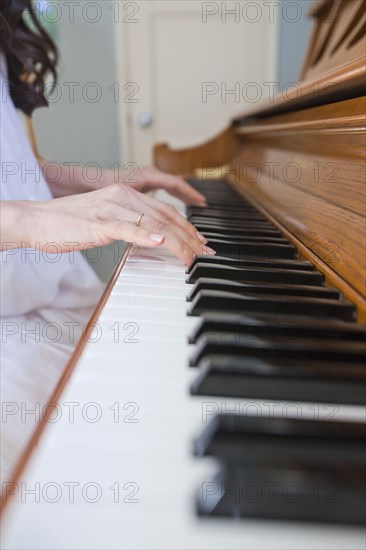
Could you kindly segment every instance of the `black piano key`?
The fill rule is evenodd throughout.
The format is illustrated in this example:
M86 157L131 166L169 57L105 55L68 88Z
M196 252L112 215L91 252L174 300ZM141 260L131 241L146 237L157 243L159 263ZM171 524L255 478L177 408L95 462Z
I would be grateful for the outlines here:
M217 257L197 258L187 271L190 284L205 276L191 291L192 305L189 313L203 314L202 320L190 337L190 342L199 343L190 364L200 367L190 390L195 395L242 399L262 399L334 402L353 405L365 403L365 334L355 323L355 308L347 302L341 302L339 291L322 286L325 278L309 263L296 260L297 251L265 216L225 182L192 180L192 184L207 197L208 208L192 207L187 208L187 217L208 240L208 245L216 250ZM198 513L207 516L284 518L285 519L360 523L365 518L365 449L359 447L359 430L365 435L364 425L336 423L296 421L290 420L285 430L282 419L269 418L264 430L252 425L259 419L239 413L234 415L218 415L226 421L215 419L195 443L195 454L213 456L223 464L218 483L220 487L215 496L197 497ZM250 483L261 487L276 486L271 499L259 500L237 497L236 490ZM314 506L314 487L337 487L336 504L329 505L326 499ZM294 476L301 481L301 501L283 500L280 488L294 483ZM250 426L243 426L248 419Z
M194 215L199 215L203 210L210 209L216 210L224 209L228 212L232 210L238 210L238 204L243 211L249 211L258 212L258 210L254 207L248 203L241 203L239 199L234 197L228 198L218 195L214 195L206 197L207 205L201 209L197 209L194 213ZM187 213L192 211L187 209Z
M240 204L239 206L237 201L235 205L222 205L218 206L211 203L205 207L186 207L186 214L188 219L197 217L208 218L214 218L218 220L224 220L228 219L241 221L245 221L247 216L251 217L252 216L256 217L264 221L268 222L267 218L255 208L251 205Z
M194 224L197 228L201 226L209 225L213 225L217 228L225 229L228 228L233 228L237 229L244 228L262 228L273 229L274 227L271 223L266 220L245 219L241 221L228 219L229 220L218 220L212 217L211 218L207 217L204 218L196 216L194 220Z
M215 217L217 216L224 215L225 217L233 215L240 219L244 217L247 212L258 213L258 212L253 206L247 205L239 205L239 207L237 203L235 205L231 205L219 206L209 205L205 207L201 207L191 206L186 207L186 213L187 217L194 216L211 216Z
M247 358L254 357L261 358L292 359L304 359L318 361L330 361L355 363L365 366L366 348L366 343L354 341L345 342L303 338L293 341L285 337L277 337L274 342L271 336L262 335L257 337L253 335L251 339L246 341L238 341L235 335L227 334L224 341L219 337L209 335L201 344L197 346L190 360L190 365L194 367L198 366L202 360L209 359L211 355L226 356L227 360L232 357Z
M205 196L207 205L210 207L216 207L221 208L227 206L238 207L239 205L245 207L253 207L253 205L244 199L234 191L232 192L225 190L223 191L218 189L208 192L205 188L202 192Z
M207 206L203 207L193 206L187 206L186 211L187 215L195 214L199 214L203 212L217 212L242 212L249 211L258 212L258 210L251 204L239 201L237 198L233 197L231 199L222 197L216 196L216 198L212 197L207 198Z
M348 321L356 321L356 309L354 305L349 302L336 300L316 298L309 298L294 296L287 297L266 295L267 296L243 295L238 295L230 292L209 290L202 290L194 299L187 314L196 316L209 311L233 311L244 314L249 312L268 313L282 315L293 315L317 318L333 318Z
M191 205L186 207L186 213L199 213L212 210L213 212L224 213L229 210L238 212L248 210L258 212L257 208L251 204L240 199L235 195L227 196L221 193L214 193L206 196L207 205L202 207L203 206ZM223 204L225 200L226 204Z
M278 336L285 337L290 341L295 341L302 338L311 338L327 340L352 341L366 342L366 329L359 324L333 320L286 318L280 318L275 315L241 315L233 313L228 314L216 312L210 312L202 316L189 337L189 344L207 340L210 335L224 341L228 338L236 337L237 341L251 341L252 337L265 336L275 341Z
M196 499L196 511L199 516L230 518L237 520L241 518L259 518L264 519L321 522L340 524L364 525L364 520L366 513L366 476L363 468L346 466L319 468L304 468L299 464L294 464L293 468L279 470L275 468L257 469L227 465L213 478L201 483Z
M228 397L233 397L245 399L270 399L288 401L302 401L336 403L355 405L366 405L366 397L365 385L366 377L366 365L357 363L332 362L300 359L279 359L271 357L262 358L211 355L209 359L201 361L199 374L191 386L191 394L198 395Z
M240 258L253 257L280 258L291 259L295 259L297 255L297 250L293 245L285 243L277 244L278 243L255 242L250 240L249 238L240 242L234 242L227 239L216 239L208 239L208 246L214 249L218 254L232 256Z
M254 283L244 283L237 281L228 281L223 279L205 278L201 278L196 281L193 288L187 297L187 301L192 301L198 293L204 290L228 291L237 294L255 294L291 296L292 295L297 296L312 297L328 299L339 299L341 295L337 289L323 286L297 285L292 284Z
M205 256L197 256L187 269L187 273L190 274L198 263L207 266L210 264L216 264L222 267L228 266L254 268L252 267L275 269L285 269L307 271L315 271L315 267L308 261L293 260L277 259L267 260L264 258L260 260L256 259L246 259L230 258L218 255L212 256L207 255Z
M220 208L228 206L228 207L232 207L236 208L240 205L244 206L251 206L251 204L235 193L228 193L219 191L215 191L210 193L204 192L205 196L208 207L216 207Z
M331 467L339 465L350 465L356 467L364 467L366 457L365 434L365 424L360 422L307 420L296 418L289 419L277 417L272 415L256 417L238 413L220 413L213 417L199 437L194 442L194 453L198 456L214 456L224 462L249 467L265 468L270 465L279 468L291 467L295 464Z
M247 202L240 194L225 181L214 179L208 180L199 180L195 178L187 178L187 182L202 193L207 197L217 194L221 195L225 197L235 197L237 201Z
M234 192L236 191L229 187L226 181L215 178L211 178L205 177L205 179L194 177L186 177L186 181L196 189L202 189L206 190L218 188L227 189Z
M254 232L252 231L242 231L238 230L235 234L230 235L218 232L210 231L204 232L204 235L208 241L215 239L224 240L228 240L231 242L239 242L243 241L258 242L272 243L289 244L289 241L277 235L268 233L268 232L259 230Z
M187 277L187 283L193 284L200 278L216 278L225 279L230 281L253 282L253 283L260 282L290 284L313 285L322 285L324 281L324 277L321 273L314 271L306 271L287 269L265 268L255 267L257 268L226 266L213 263L204 263L198 262Z
M290 244L288 240L281 237L269 235L262 235L258 230L257 234L246 234L238 232L238 235L233 235L227 236L223 234L218 233L206 232L204 236L205 236L209 243L215 240L228 242L233 243L249 243L282 244L288 245Z
M204 191L205 196L208 206L216 206L219 208L228 205L236 207L241 206L246 206L253 207L253 205L244 199L234 191L228 193L226 189L225 191L219 190L213 190L209 192Z
M220 214L216 212L209 212L209 211L205 213L203 212L199 214L193 214L186 218L194 225L198 221L212 220L224 222L228 221L233 222L259 221L268 222L265 217L257 212L250 211L246 211L239 213L233 213L229 212Z
M264 218L261 220L252 219L234 220L230 219L224 220L219 220L213 217L207 216L203 217L195 216L195 225L206 225L213 226L217 229L221 229L224 230L231 227L235 229L244 228L242 229L256 228L269 229L276 230L276 227L270 222Z
M221 238L230 238L230 239L234 236L236 237L259 236L276 237L281 238L282 235L280 231L269 227L254 227L250 226L246 228L246 227L221 227L214 224L196 224L196 228L207 238L213 237L213 236Z
M194 209L191 214L186 217L190 220L194 220L197 218L201 219L212 218L222 222L226 220L237 221L240 223L244 221L251 220L268 221L260 214L252 208L241 208L239 209L227 208L220 210L208 207L199 211Z
M246 202L241 202L235 195L227 196L217 193L206 196L206 200L207 206L202 209L210 208L217 209L224 208L229 210L232 209L237 210L239 204L245 209L250 209L257 210ZM198 215L202 210L197 209ZM189 207L187 209L187 213L190 212Z

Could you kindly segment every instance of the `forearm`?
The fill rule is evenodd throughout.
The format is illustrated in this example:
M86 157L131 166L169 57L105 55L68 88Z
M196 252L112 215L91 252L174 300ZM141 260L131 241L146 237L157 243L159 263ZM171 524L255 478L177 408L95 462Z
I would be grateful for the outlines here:
M112 185L115 181L116 175L119 179L119 175L112 170L102 169L93 164L83 166L78 163L70 163L60 164L47 161L43 159L39 159L40 164L43 175L49 186L54 197L57 198L93 191Z
M0 251L9 250L15 248L25 248L30 246L30 238L29 240L31 217L31 212L30 212L32 205L31 201L0 201Z
M139 169L134 163L129 163L128 169L103 169L92 163L82 166L78 163L70 163L60 164L49 162L39 158L43 174L55 198L59 198L103 189L115 184L124 184L140 192L145 192L162 189L188 204L204 207L206 203L205 197L188 184L182 177L164 173L152 166L147 166Z

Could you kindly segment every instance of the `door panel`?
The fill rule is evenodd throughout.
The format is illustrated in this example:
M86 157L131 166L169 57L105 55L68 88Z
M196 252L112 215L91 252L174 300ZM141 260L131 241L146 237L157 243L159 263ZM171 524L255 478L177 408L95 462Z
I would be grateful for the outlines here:
M276 20L273 16L276 6L271 10L260 3L250 2L204 2L195 0L183 1L172 1L129 2L135 6L134 22L121 22L117 27L117 45L120 83L126 87L124 99L120 104L119 114L122 133L123 159L143 165L150 162L153 143L164 141L176 147L195 145L219 132L227 125L231 118L243 112L268 95L268 82L274 82L276 71ZM133 96L126 97L126 92L133 92Z

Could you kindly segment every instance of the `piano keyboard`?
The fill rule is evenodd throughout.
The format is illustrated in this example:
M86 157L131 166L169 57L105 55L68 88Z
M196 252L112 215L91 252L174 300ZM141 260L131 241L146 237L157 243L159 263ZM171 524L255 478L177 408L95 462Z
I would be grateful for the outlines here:
M240 549L364 548L365 486L364 410L365 400L365 330L355 323L355 306L343 299L338 290L325 287L323 277L310 263L296 259L296 249L254 208L221 182L210 182L210 188L191 182L208 197L209 209L187 208L187 215L218 253L215 257L198 257L186 272L180 261L164 250L142 249L127 260L90 339L59 401L56 420L49 423L6 510L2 549L17 549Z

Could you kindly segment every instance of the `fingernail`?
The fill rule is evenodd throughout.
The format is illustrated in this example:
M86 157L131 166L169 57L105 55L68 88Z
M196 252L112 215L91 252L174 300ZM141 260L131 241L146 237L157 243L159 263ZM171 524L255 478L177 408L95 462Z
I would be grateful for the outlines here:
M154 233L149 235L150 239L150 240L156 243L160 243L164 240L164 236L160 234L156 234Z
M207 246L202 246L202 249L204 253L211 255L215 255L216 253L216 251L211 248Z
M197 231L196 233L198 238L202 243L206 244L208 242L206 238L199 232Z

